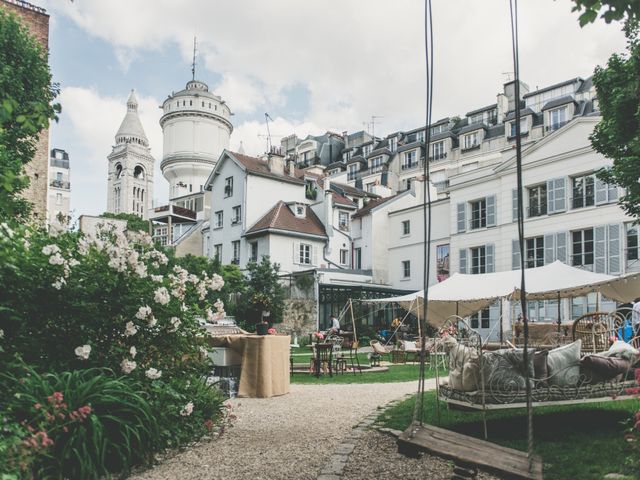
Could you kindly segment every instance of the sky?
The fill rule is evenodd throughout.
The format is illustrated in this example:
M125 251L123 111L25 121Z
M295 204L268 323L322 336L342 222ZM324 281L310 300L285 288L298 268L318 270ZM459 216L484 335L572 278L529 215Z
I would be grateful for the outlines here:
M266 148L264 112L274 119L270 126L274 144L284 135L369 130L372 116L376 116L375 132L377 136L424 126L425 88L423 4L422 0L236 0L232 2L204 0L30 0L50 13L50 63L55 83L60 83L62 112L57 124L52 125L50 146L67 150L71 158L72 214L100 214L106 209L107 161L118 128L126 112L126 100L132 88L137 92L141 120L156 160L154 203L167 204L168 185L158 169L162 158L161 103L171 92L182 90L190 79L194 35L198 43L196 78L207 83L211 91L222 96L234 113L230 150L238 150L241 141L247 154L260 155ZM457 115L494 103L512 69L508 0L432 0L434 33L433 119ZM580 29L572 0L520 0L520 77L532 90L578 76L587 77L614 52L623 52L626 42L618 24L606 25L602 20Z

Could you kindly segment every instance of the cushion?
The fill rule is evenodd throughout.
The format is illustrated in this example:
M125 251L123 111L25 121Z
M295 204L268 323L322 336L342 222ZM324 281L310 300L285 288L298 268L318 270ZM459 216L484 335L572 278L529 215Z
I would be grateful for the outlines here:
M547 364L549 384L562 387L569 386L576 386L580 378L580 361L581 339L572 343L550 350L547 357Z
M631 345L623 341L617 340L611 346L608 351L602 353L599 355L606 357L614 357L623 358L634 364L640 355L640 351L635 348Z
M476 348L469 347L457 344L450 349L449 354L450 363L449 380L451 388L461 391L473 391L478 389L479 368L478 361L478 353Z
M632 365L628 359L616 357L608 357L597 355L589 355L582 358L580 364L581 372L589 383L599 383L614 379L620 375L626 373Z
M524 351L521 349L506 349L493 352L485 352L483 355L482 371L485 388L495 391L508 391L521 390L526 387L526 383L527 371L524 366ZM529 376L533 378L534 372L534 358L530 351L529 360Z
M534 353L533 358L535 379L541 379L546 380L548 376L547 359L549 351L547 350L543 350Z
M416 342L410 341L404 341L403 344L404 351L413 352L417 351L417 347Z

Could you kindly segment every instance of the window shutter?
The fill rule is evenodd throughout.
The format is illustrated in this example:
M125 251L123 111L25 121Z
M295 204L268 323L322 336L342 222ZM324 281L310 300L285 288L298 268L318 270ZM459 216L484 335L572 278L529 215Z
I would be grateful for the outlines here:
M549 214L554 213L555 202L554 201L555 197L554 193L554 182L553 180L549 180L548 182L547 180L547 211Z
M459 272L463 274L467 274L467 250L465 249L460 249L459 252Z
M606 230L604 226L599 226L594 228L594 271L597 273L606 273Z
M500 318L500 304L501 303L497 302L489 306L490 326L491 328Z
M561 232L556 234L555 241L556 239L556 259L564 263L568 264L567 251L567 232Z
M608 271L609 274L616 275L621 273L621 233L622 229L620 224L612 224L608 226L608 260L609 258Z
M494 252L494 244L486 244L485 247L485 257L486 273L492 273L495 271Z
M618 200L619 196L619 191L617 186L615 185L608 185L608 202L615 202Z
M519 248L520 244L518 239L514 240L512 240L512 269L515 270L520 269L521 265L520 255L520 251Z
M486 223L487 227L492 227L496 226L496 198L495 194L490 196L486 197Z
M298 242L294 242L293 245L293 263L295 264L299 264L299 244Z
M466 203L457 203L457 233L466 232Z
M514 188L513 190L512 188L512 221L517 221L518 217L518 190Z
M600 179L596 177L595 182L595 201L596 205L604 204L608 202L608 186L605 182Z
M566 211L566 178L559 178L553 180L554 184L554 212L561 212Z
M317 266L318 264L318 247L316 246L312 246L312 256L311 261L313 266Z
M555 256L555 234L549 234L544 236L544 265L549 264L555 261L556 257Z

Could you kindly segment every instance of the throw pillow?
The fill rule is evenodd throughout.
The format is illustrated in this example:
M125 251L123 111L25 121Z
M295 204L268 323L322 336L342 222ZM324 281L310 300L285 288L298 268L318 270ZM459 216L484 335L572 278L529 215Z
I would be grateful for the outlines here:
M606 357L614 357L623 358L634 364L637 360L640 355L640 351L635 348L631 345L625 342L618 340L616 340L611 346L608 351L602 353L599 355Z
M487 352L483 354L482 372L484 377L484 381L485 387L495 392L502 391L522 391L525 389L527 376L534 377L534 358L532 354L529 355L529 375L524 366L524 353L522 349L509 349L507 350L500 350L493 352Z
M611 380L622 374L625 374L629 369L631 364L628 359L616 357L608 357L597 355L589 355L582 358L580 364L581 372L589 383L599 383Z
M549 384L561 387L572 386L576 386L580 378L580 362L581 340L578 340L572 343L550 350L547 357L547 364Z
M541 380L546 380L548 376L547 361L549 350L543 350L534 353L533 357L535 378Z

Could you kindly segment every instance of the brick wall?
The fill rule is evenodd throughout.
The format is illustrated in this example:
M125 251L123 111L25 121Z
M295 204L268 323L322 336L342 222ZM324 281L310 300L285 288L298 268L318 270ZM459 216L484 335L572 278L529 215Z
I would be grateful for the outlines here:
M47 128L41 132L34 158L25 168L26 172L30 179L30 186L23 192L23 196L33 204L33 216L42 221L46 220L48 189L49 141L49 132ZM40 43L48 52L49 26L49 17L42 8L19 0L0 0L0 7L19 16L32 34Z

